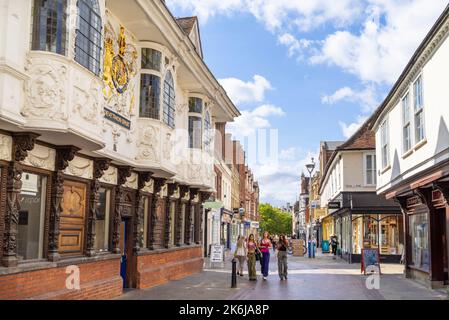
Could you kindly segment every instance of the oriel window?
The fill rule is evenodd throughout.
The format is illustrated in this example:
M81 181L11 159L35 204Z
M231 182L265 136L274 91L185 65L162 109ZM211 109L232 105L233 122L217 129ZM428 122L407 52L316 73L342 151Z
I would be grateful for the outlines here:
M170 71L168 71L165 78L164 83L163 106L163 120L166 124L172 128L176 127L175 126L174 120L175 112L175 92L173 79L172 75Z
M161 62L162 56L161 52L158 51L153 49L147 48L143 48L141 52L141 68L144 69L159 71L161 70Z
M141 74L141 79L140 102L140 117L146 118L159 119L160 95L160 79L158 76L150 74Z
M32 50L35 50L51 52L63 55L66 55L67 19L67 0L35 0L33 10L32 48Z
M102 24L98 2L97 0L77 0L78 12L78 24L76 32L75 51L75 60L95 74L98 75L100 72L100 61L101 51L102 35L101 37Z

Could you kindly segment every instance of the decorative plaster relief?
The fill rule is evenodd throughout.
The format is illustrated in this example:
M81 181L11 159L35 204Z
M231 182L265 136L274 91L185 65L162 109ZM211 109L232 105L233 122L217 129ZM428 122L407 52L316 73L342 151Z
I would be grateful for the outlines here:
M35 144L34 149L28 152L28 156L22 163L26 165L43 169L51 171L55 171L55 162L56 152L55 150L41 145Z
M146 183L144 188L143 189L144 192L153 193L154 191L154 180L152 179L150 179L150 181Z
M116 185L117 183L117 168L110 166L103 174L103 176L98 180L101 182Z
M26 117L42 119L42 118L54 120L67 120L66 99L67 67L64 65L48 59L28 59L28 64L26 68L31 78L25 82L26 101L21 113Z
M102 113L99 107L99 100L98 89L99 85L96 80L92 80L89 89L85 90L82 88L82 84L76 85L74 87L73 95L74 96L72 113L77 113L86 121L93 125L97 125L99 122L99 117Z
M144 160L157 161L159 158L158 150L159 134L159 128L149 125L141 125L139 132L140 132L138 142L137 140L138 154L135 160Z
M0 135L0 160L2 160L11 161L12 149L12 137L4 135Z
M134 172L132 172L130 177L129 177L125 183L125 187L133 189L138 189L138 174Z
M93 179L93 161L91 160L75 156L75 157L71 162L70 160L69 166L65 169L64 173L70 175L88 179Z

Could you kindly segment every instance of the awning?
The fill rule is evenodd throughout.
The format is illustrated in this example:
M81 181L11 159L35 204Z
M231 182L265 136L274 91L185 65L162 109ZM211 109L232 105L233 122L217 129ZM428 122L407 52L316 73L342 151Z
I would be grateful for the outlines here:
M207 201L203 203L203 208L208 209L220 209L224 207L223 203L219 201Z

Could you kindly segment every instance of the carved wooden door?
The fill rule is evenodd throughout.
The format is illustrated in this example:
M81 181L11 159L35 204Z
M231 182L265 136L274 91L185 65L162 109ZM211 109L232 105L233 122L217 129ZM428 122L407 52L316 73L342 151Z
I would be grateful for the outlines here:
M87 188L86 184L72 181L64 181L64 192L62 204L62 210L60 222L59 251L61 254L70 255L79 255L83 253L86 210Z

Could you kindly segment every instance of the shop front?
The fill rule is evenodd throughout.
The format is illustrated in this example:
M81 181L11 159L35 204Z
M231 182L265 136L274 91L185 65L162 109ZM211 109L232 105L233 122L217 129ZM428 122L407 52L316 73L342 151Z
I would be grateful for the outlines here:
M334 233L335 232L334 229L335 221L334 223L334 218L331 214L324 217L321 222L322 228L322 236L323 240L330 240L330 238Z
M388 263L399 263L401 259L404 248L404 227L402 215L399 207L394 202L383 199L374 193L348 193L343 195L343 204L342 208L333 213L335 224L335 232L339 241L339 255L350 263L360 263L361 257L362 249L378 249L381 262ZM328 216L325 220L326 229L329 230Z
M223 208L222 210L221 223L221 244L224 245L225 249L231 249L232 225L232 212Z

